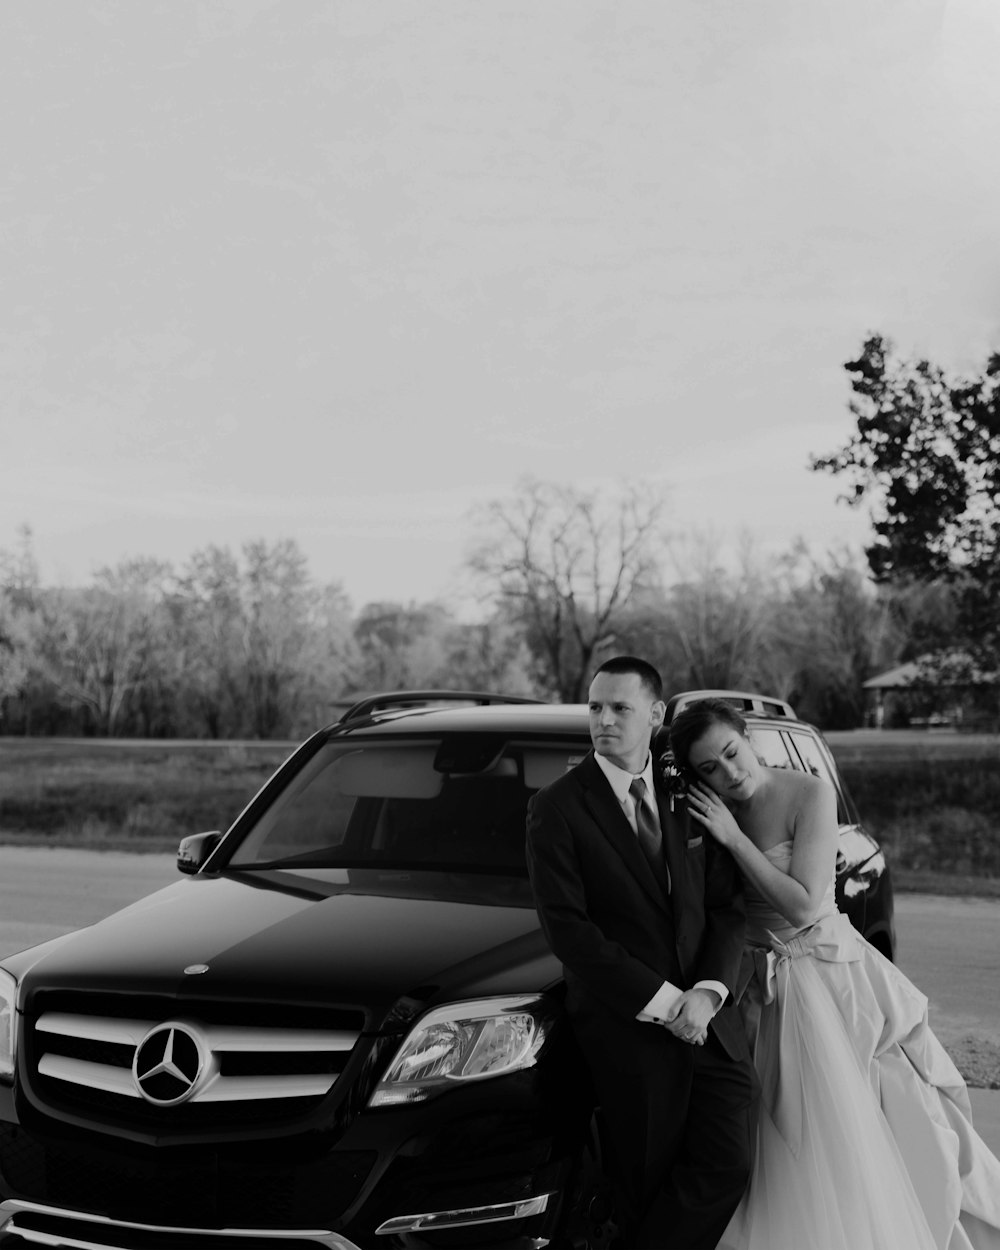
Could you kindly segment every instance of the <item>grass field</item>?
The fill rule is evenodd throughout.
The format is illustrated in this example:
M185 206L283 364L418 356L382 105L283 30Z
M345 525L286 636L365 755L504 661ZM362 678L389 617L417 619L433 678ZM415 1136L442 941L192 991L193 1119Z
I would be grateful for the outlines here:
M289 743L155 742L0 738L0 842L171 851L186 834L227 827L295 744ZM897 888L950 890L1000 896L1000 737L902 731L830 733L829 740L868 829L881 841L892 864Z
M898 884L915 888L929 874L945 874L966 879L970 886L985 882L978 892L1000 894L1000 740L994 735L967 735L911 731L863 732L829 735L829 741L867 827L879 838L894 868Z
M164 743L111 740L0 739L0 841L9 844L41 844L141 850L175 850L180 839L191 833L226 828L291 750L291 743Z

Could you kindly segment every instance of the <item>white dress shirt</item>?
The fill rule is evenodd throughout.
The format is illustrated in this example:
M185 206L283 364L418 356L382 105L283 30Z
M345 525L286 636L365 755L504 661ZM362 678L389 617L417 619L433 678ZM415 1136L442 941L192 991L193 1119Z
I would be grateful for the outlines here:
M630 786L637 776L645 782L645 803L659 826L659 816L654 787L652 755L648 753L645 767L640 774L632 774L622 769L600 754L595 753L596 762L608 780L634 833L638 833L634 800L630 792ZM661 987L635 1018L640 1021L663 1024L668 1013L683 993L679 988L665 980ZM697 981L694 988L702 988L715 991L719 996L718 1009L726 999L728 991L723 983L712 980Z

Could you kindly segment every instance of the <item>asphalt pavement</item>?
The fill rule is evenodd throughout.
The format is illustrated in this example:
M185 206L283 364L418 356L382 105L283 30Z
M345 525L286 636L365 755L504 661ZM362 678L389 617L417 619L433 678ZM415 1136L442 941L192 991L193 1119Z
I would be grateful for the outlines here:
M946 897L904 893L896 894L897 964L928 997L930 1025L945 1047L971 1037L1000 1046L1000 997L996 994L1000 981L1000 900ZM1000 1157L1000 1090L970 1088L974 1125L992 1151Z

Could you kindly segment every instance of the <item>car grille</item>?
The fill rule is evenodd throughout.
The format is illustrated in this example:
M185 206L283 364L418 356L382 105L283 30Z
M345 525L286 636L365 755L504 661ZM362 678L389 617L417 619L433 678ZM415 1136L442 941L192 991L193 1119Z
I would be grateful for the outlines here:
M125 1000L135 1014L125 1014L121 998L63 994L48 996L34 1005L38 1011L25 1024L26 1079L33 1101L48 1113L84 1120L99 1128L165 1137L203 1133L217 1136L256 1128L263 1133L302 1118L331 1093L360 1036L361 1013L248 1009L219 1003L202 1004L144 998Z
M251 1150L235 1145L210 1149L199 1147L153 1147L102 1139L55 1139L36 1136L17 1126L0 1123L0 1170L7 1193L28 1201L118 1220L176 1228L327 1228L353 1201L376 1160L376 1153L283 1148L278 1157L272 1149Z

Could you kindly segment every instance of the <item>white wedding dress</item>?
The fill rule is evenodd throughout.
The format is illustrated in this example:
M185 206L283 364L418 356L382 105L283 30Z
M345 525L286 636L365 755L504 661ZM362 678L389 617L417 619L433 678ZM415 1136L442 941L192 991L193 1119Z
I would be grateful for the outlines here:
M927 1024L927 999L894 965L868 944L836 909L832 882L817 922L796 931L760 896L747 887L748 943L744 971L751 976L741 1004L762 1086L752 1175L748 1190L719 1244L719 1250L1000 1250L1000 1163L973 1129L967 1090L959 1072ZM771 863L788 873L793 845L789 840L765 852Z

